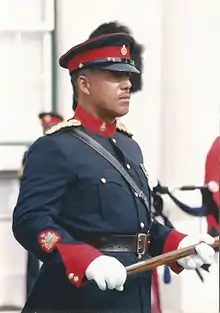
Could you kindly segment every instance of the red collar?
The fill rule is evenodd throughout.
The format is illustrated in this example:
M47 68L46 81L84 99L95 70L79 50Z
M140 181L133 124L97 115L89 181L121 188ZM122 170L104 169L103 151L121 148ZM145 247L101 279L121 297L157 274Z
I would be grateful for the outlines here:
M75 112L74 118L75 118L81 122L84 127L93 132L95 132L107 137L111 137L115 134L116 130L116 122L113 124L111 124L104 122L101 120L93 116L85 110L79 105L78 105Z

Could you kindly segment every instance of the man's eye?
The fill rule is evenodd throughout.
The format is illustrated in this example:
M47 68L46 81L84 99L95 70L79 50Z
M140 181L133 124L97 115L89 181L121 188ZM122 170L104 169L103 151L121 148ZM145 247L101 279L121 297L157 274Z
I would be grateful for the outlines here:
M112 72L114 76L114 77L119 78L126 78L130 79L131 77L131 73L121 72Z

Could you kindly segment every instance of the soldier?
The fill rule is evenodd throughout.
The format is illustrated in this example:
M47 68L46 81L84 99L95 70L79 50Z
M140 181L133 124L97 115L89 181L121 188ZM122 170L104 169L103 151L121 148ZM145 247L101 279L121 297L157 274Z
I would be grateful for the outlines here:
M42 127L43 134L45 134L46 130L51 127L63 121L63 117L57 113L55 112L41 112L38 116L39 119ZM23 173L24 163L25 165L26 156L28 151L27 149L24 153L22 160L22 165L20 169L18 174L19 178L20 180L21 178Z
M43 134L50 128L59 123L63 121L63 117L59 114L55 112L41 112L38 116L41 123L42 128L43 132Z
M214 237L219 235L220 231L219 213L220 207L220 194L219 190L220 182L220 135L214 141L208 151L205 162L205 171L204 186L183 186L179 189L184 190L193 190L200 189L202 196L202 205L198 207L192 207L187 205L178 199L174 194L170 192L168 188L160 186L160 188L163 192L167 193L178 207L186 213L190 215L200 217L205 216L207 221L207 229L208 233Z
M142 90L143 83L142 81L143 59L142 55L144 51L144 46L140 44L135 40L134 42L134 46L131 57L135 64L136 68L140 71L140 75L136 75L131 73L130 78L131 83L130 94L135 93ZM89 39L95 38L105 34L117 33L122 32L132 36L131 30L127 26L122 24L117 21L113 22L104 23L100 25L90 34ZM156 268L152 274L152 313L161 313L160 297L159 288L159 281L158 276ZM73 103L75 104L77 103L76 98ZM73 106L76 108L76 105Z
M41 269L23 312L137 312L150 312L151 273L147 272L127 278L126 266L139 260L197 243L196 255L180 259L169 266L176 272L201 266L204 262L211 263L214 250L206 243L213 243L214 239L207 234L195 239L176 231L157 222L152 217L149 206L150 194L147 179L142 170L143 159L140 148L129 132L117 125L117 119L128 113L129 109L131 83L129 79L131 73L139 76L139 72L131 58L134 42L132 37L124 33L115 33L94 38L72 48L59 59L60 66L69 70L78 102L74 117L68 121L54 127L43 137L39 139L31 146L27 159L18 199L13 215L13 231L16 239L28 250L32 251L43 263ZM105 155L100 153L105 148ZM106 154L113 163L106 159Z
M27 265L26 282L26 296L27 298L33 286L35 280L39 271L39 261L32 252L28 251ZM63 121L63 117L57 113L55 112L41 112L38 116L39 119L42 127L43 133L44 135L47 129L55 125ZM21 171L20 169L19 175L20 181L23 173L23 169L26 161L28 150L26 150L23 156L22 163Z
M131 57L135 64L136 68L140 71L140 75L132 74L131 72L130 79L131 83L130 94L135 93L142 90L143 83L142 78L143 63L143 59L142 55L144 51L144 46L139 43L135 39L134 46ZM90 34L89 39L90 39L106 34L117 33L122 32L132 36L131 30L127 26L122 24L117 21L114 22L104 23L100 25ZM152 274L152 313L161 313L160 297L159 288L159 283L158 276L156 268ZM77 103L76 99L74 103Z
M207 219L208 231L211 235L216 236L220 234L220 217L219 213L220 209L220 192L219 188L220 184L220 136L218 136L213 142L208 152L206 157L205 168L205 184L207 184L211 190L211 194L204 195L204 200L207 204L207 212L208 210ZM214 189L213 183L210 182L214 182L217 184L217 188Z

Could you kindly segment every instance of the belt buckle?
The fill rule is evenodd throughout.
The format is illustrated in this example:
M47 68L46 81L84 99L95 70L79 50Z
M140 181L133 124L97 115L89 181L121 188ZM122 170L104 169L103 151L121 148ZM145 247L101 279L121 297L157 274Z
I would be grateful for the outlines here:
M141 259L144 254L146 253L147 239L147 234L145 233L139 233L137 236L137 248L136 250L138 258Z

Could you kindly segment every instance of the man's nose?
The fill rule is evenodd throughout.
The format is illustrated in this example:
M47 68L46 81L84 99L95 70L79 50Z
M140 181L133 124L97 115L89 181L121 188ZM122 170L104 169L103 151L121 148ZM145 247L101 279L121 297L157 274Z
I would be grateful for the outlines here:
M122 84L122 89L129 89L130 90L132 86L132 84L130 80L130 76L126 76L123 81Z

